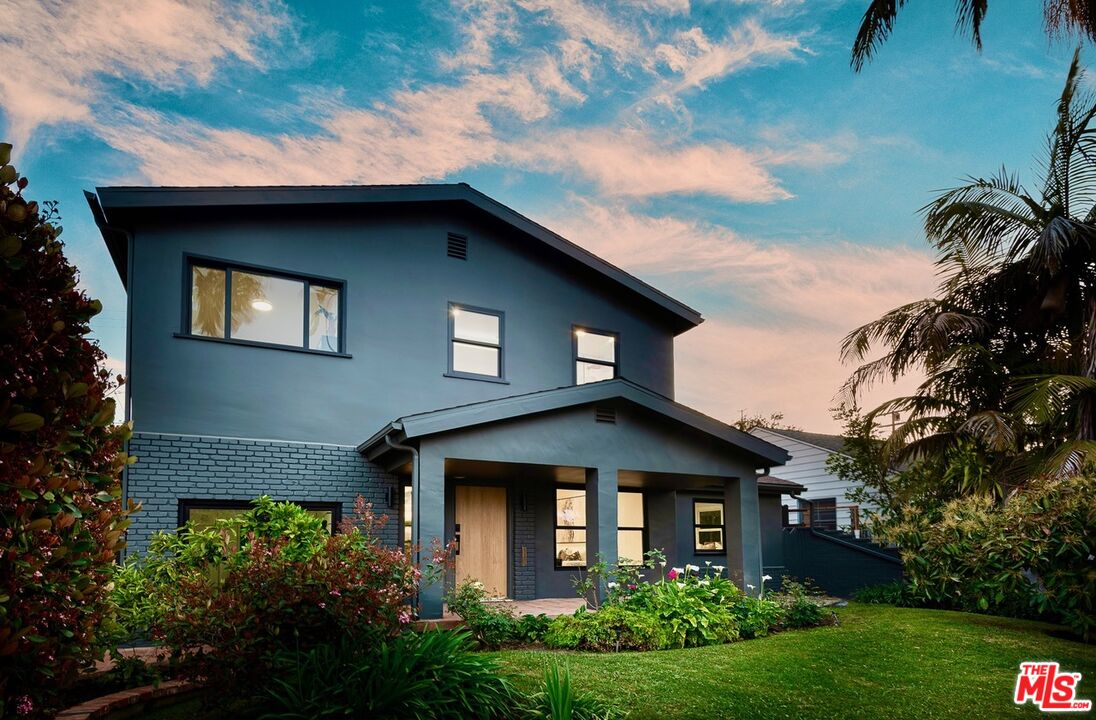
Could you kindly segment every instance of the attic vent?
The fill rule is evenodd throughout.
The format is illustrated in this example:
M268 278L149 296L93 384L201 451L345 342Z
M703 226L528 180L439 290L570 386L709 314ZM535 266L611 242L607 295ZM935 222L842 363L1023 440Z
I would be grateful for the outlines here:
M595 407L595 421L601 423L605 423L616 424L616 412L614 408L608 407Z
M467 246L468 242L467 237L459 234L449 233L447 244L447 256L453 258L463 260L467 260Z

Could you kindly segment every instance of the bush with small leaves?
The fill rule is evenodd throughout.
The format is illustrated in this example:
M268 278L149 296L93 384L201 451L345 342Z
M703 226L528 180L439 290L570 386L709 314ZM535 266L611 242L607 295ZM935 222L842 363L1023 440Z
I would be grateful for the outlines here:
M122 450L129 428L114 425L115 403L110 397L120 380L104 369L105 353L88 338L90 320L102 307L79 289L77 272L64 255L56 203L39 204L23 196L28 183L10 163L11 145L0 143L0 715L46 716L64 686L106 649L107 634L101 630L111 608L106 600L115 554L122 549L128 511L121 506L119 474L127 459Z

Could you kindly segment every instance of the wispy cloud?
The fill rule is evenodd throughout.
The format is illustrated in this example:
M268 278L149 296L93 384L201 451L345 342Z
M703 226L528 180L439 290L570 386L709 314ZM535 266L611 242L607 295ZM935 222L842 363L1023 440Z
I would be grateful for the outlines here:
M5 7L5 21L10 32L0 34L0 49L6 62L0 77L0 95L7 99L3 109L7 115L9 136L22 143L36 127L44 123L88 122L108 80L145 83L158 88L176 88L188 83L206 84L220 64L229 59L262 68L270 48L261 46L292 30L287 11L275 0L256 3L199 0L10 0Z
M848 331L898 305L932 293L936 282L931 255L906 247L867 247L849 243L816 245L748 239L727 228L671 216L654 217L633 212L622 204L606 205L575 198L550 221L551 225L592 251L688 301L698 296L724 296L702 326L679 337L676 343L679 400L731 421L743 410L788 413L789 419L814 429L832 427L828 410L851 369L839 363L839 342ZM889 389L880 389L880 400Z
M798 37L790 35L770 33L754 20L748 20L732 30L723 42L713 42L699 26L676 33L672 42L658 44L655 49L655 57L680 77L674 84L673 92L702 87L707 83L747 67L777 61L793 60L803 48Z

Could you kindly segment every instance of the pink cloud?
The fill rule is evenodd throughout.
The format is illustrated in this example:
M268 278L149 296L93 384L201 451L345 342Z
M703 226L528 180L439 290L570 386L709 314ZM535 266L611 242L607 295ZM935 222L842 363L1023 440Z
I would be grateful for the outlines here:
M562 172L574 173L594 181L605 196L640 197L660 195L700 193L746 202L766 202L792 197L767 170L758 154L726 142L693 143L667 141L638 129L613 129L599 128L548 133L531 141L512 144L509 148L510 157L518 164Z
M286 11L277 0L255 3L197 0L11 0L5 7L6 23L19 29L0 36L0 47L5 59L5 70L0 76L0 94L13 101L4 106L9 120L8 134L18 142L24 142L36 126L46 123L87 122L102 90L102 77L138 80L165 89L188 83L207 84L219 64L230 58L261 68L265 62L258 44L281 36L292 27Z

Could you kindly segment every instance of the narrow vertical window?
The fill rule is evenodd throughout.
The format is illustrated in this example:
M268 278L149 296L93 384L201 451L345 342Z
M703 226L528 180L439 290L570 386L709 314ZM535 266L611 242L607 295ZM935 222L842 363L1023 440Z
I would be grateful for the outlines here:
M575 371L575 383L579 385L617 378L618 350L618 334L579 327L574 329L573 348Z
M496 311L451 304L449 323L450 363L449 374L462 377L503 378L503 313Z
M191 296L190 333L198 336L225 338L226 302L226 271L222 269L192 265L191 270Z
M618 496L618 564L623 565L630 565L637 566L642 564L644 559L644 496L642 492L628 491L619 491Z
M339 292L338 288L316 285L310 285L309 312L309 349L332 352L339 352Z
M555 530L555 568L578 568L585 567L587 562L586 527L586 493L583 487L556 487Z

